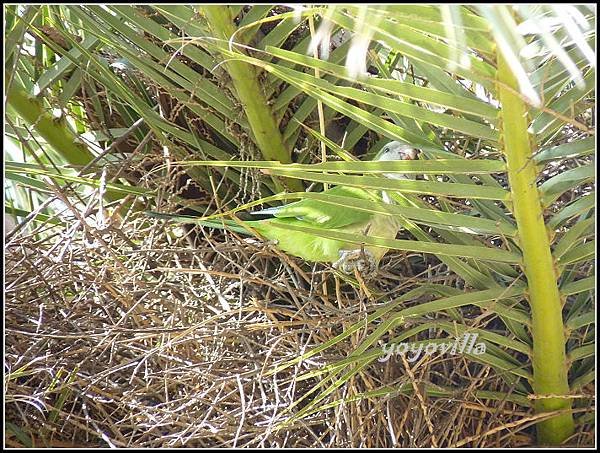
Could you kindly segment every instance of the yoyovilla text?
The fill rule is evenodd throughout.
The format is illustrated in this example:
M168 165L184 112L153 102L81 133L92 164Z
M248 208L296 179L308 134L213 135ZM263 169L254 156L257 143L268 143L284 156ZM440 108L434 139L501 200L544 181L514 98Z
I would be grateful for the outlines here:
M385 362L393 355L405 355L408 362L415 362L421 355L446 354L454 355L461 354L467 354L480 355L486 353L486 347L484 342L476 343L478 334L474 333L465 333L462 337L458 338L451 342L426 342L404 343L397 343L387 344L383 346L383 356L377 360L380 362Z

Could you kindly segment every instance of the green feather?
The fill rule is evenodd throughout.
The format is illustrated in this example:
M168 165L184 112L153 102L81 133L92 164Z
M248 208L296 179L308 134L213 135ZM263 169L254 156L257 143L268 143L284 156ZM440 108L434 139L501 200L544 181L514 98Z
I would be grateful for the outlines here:
M278 248L292 255L297 256L309 261L336 263L340 258L340 252L353 252L361 249L360 245L340 240L321 237L317 235L289 229L290 225L323 230L336 231L357 235L367 235L387 239L395 239L399 226L394 217L336 205L319 200L306 198L299 201L282 206L276 209L268 209L275 217L271 219L235 222L223 219L203 221L187 216L175 216L152 212L147 213L154 217L224 229L250 235L257 234L266 239L276 241ZM328 195L382 202L381 192L353 187L336 186L326 191ZM398 160L407 158L414 159L417 152L408 145L398 142L389 142L378 155L378 160ZM387 251L386 247L364 246L377 264Z
M283 206L275 212L274 216L280 219L287 218L295 218L303 220L305 226L311 226L328 229L335 228L341 228L356 223L362 222L367 220L373 215L368 212L356 210L351 208L335 206L331 204L312 199L304 199L299 201ZM364 189L351 187L337 186L324 192L331 195L377 201L382 201L373 191L368 191Z

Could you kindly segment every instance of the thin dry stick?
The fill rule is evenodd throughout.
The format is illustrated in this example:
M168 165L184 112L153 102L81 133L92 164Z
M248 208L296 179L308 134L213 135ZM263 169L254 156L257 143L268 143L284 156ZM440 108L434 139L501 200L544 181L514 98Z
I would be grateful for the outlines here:
M416 396L419 401L421 409L431 436L431 443L434 448L438 448L437 436L434 433L434 428L428 413L423 395L422 394L418 387L415 376L411 369L409 364L404 355L402 353L401 358L406 371L409 376L411 382Z

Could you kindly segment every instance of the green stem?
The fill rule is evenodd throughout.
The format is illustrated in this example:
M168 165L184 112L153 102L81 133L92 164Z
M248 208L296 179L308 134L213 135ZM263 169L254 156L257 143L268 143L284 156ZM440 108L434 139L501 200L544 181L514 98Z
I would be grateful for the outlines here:
M84 166L93 159L92 153L81 143L79 138L71 131L64 116L57 118L51 115L41 101L28 93L20 86L16 80L13 80L9 87L7 95L7 104L51 146L70 164L78 166Z
M549 236L544 221L541 199L536 183L537 176L528 129L527 106L518 93L518 82L504 58L498 54L498 87L503 128L503 140L514 212L529 290L529 302L532 314L533 361L533 388L536 395L561 395L565 397L536 399L534 405L536 413L563 410L567 412L540 422L537 426L538 441L543 444L560 444L574 432L574 422L570 409L573 401L568 397L569 389L567 374L568 366L565 351L566 338L562 315L562 304L558 286L556 269L551 252Z
M64 115L58 118L49 113L49 109L44 105L42 100L28 93L17 81L13 80L8 89L7 96L7 105L17 113L22 120L26 123L67 162L75 167L84 167L94 159L94 155L90 151L70 128ZM107 201L114 201L124 198L123 194L108 188L104 196Z
M257 68L245 62L234 60L228 60L225 64L239 100L242 104L257 145L265 159L279 161L283 163L292 163L291 156L286 147L272 111L263 92L258 76ZM202 10L215 37L228 41L236 30L230 8L226 6L205 6ZM286 179L285 183L291 191L303 191L302 183L297 180Z

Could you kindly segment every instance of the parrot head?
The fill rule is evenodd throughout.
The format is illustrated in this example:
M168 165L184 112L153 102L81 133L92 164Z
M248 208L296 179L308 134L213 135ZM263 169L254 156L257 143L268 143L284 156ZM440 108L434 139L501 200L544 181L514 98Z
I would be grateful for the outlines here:
M397 141L392 141L385 145L374 158L374 160L379 161L409 160L413 160L417 158L418 150L410 145ZM384 176L390 179L414 179L414 176L410 176L400 173L383 173Z
M375 157L374 160L382 161L403 160L413 160L417 158L418 150L410 145L397 141L392 141L385 145L379 152Z

